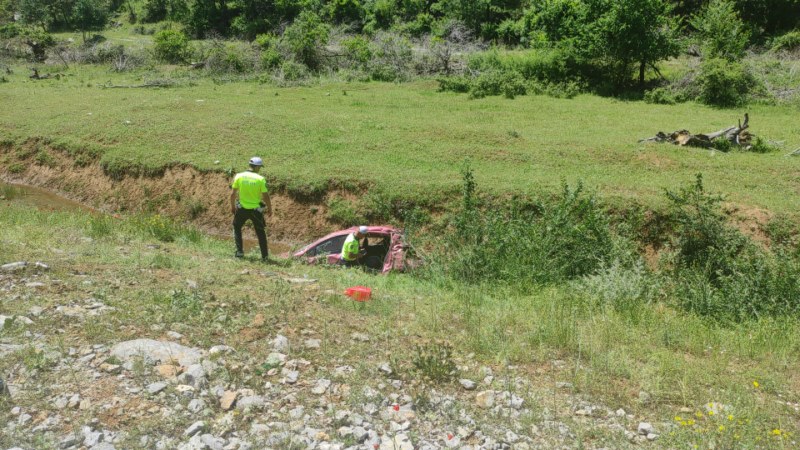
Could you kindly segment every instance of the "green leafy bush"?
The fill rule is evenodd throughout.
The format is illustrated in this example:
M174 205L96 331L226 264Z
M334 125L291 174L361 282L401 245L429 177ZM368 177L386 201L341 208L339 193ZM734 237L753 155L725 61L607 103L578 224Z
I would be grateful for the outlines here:
M740 17L733 2L729 0L712 0L699 14L694 16L690 22L699 35L705 59L722 58L731 61L737 60L742 57L749 42L750 34L746 26Z
M449 77L441 77L437 79L439 86L439 92L447 92L468 93L471 87L471 79L465 76L451 76Z
M168 63L178 63L185 62L189 56L189 42L187 37L183 32L176 30L168 29L157 32L154 37L154 51L157 58Z
M782 51L795 51L800 50L800 31L792 31L774 39L772 43L771 50L775 52Z
M702 66L701 71L696 81L699 87L699 98L704 104L723 107L733 107L747 103L749 93L757 87L758 82L742 63L733 62L720 58L716 58L705 61Z
M526 95L527 87L524 79L518 72L512 72L490 71L479 76L473 81L469 92L470 98L474 99L497 95L503 95L507 98L512 99L519 95Z
M572 189L565 185L560 196L533 205L515 201L508 208L480 207L471 170L464 170L463 207L453 221L454 225L445 237L442 258L437 264L450 276L465 283L500 282L520 288L564 281L595 273L610 262L621 257L616 237L612 232L606 215L592 197L584 194L582 186Z
M430 382L438 383L450 381L456 378L458 370L452 356L452 347L444 343L431 343L433 344L420 345L416 346L414 355L412 357L412 365L420 377Z
M313 70L319 69L323 62L322 52L328 41L330 33L330 29L328 25L323 22L317 14L309 10L304 10L284 32L282 40L296 60Z
M677 99L675 94L671 89L663 87L659 87L645 92L644 96L644 100L646 103L655 104L672 105L677 103Z

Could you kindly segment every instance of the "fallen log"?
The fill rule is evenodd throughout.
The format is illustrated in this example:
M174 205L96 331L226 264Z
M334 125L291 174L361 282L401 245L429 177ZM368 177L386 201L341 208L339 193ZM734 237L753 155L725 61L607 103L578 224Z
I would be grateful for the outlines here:
M679 130L668 134L663 132L659 132L653 137L642 139L638 142L648 142L671 143L676 145L706 148L713 147L713 141L717 139L724 139L728 141L733 145L746 149L750 148L753 136L747 130L749 127L749 114L745 113L743 122L740 120L737 125L728 127L715 132L702 134L693 134L686 130Z

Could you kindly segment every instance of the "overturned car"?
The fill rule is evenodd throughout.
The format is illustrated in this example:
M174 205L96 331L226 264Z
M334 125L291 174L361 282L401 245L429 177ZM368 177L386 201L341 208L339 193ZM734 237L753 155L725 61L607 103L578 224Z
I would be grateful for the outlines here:
M407 271L417 266L419 262L412 254L411 248L405 241L402 230L387 226L369 226L366 237L362 240L360 245L363 253L361 260L361 265L385 274L391 271ZM305 246L293 254L294 258L302 259L311 264L339 264L343 245L348 235L357 231L359 227L352 227L331 233L310 244Z

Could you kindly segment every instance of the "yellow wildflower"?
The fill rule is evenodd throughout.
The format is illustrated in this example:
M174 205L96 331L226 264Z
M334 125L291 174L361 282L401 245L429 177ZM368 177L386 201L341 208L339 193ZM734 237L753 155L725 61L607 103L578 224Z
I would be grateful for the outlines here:
M712 410L708 411L708 415L711 416L715 415L714 414L714 412L715 411Z
M759 388L759 382L757 381L753 381L753 384L754 388Z
M777 429L773 429L772 432L773 435L779 436L783 433L782 432L781 430L776 428Z
M687 424L690 425L690 426L695 424L695 421L692 419L691 419L687 421Z
M679 416L675 416L674 420L678 422L682 421L682 418Z
M695 414L695 415L697 418L701 418L703 417L703 413L699 411L698 410Z
M728 419L729 421L733 421L734 420L734 416L732 415L728 415Z
M721 432L725 430L725 426L723 425L719 425L718 430Z

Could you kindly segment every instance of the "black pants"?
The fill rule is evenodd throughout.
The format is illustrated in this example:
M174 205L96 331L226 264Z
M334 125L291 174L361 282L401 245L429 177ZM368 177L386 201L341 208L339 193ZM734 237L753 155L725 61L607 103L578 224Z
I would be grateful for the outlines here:
M249 219L253 224L258 240L261 253L262 259L268 258L268 246L266 232L265 230L266 226L264 215L255 209L238 208L235 213L233 221L234 236L237 253L243 253L242 227Z

